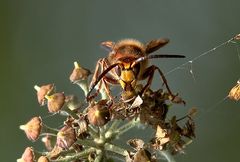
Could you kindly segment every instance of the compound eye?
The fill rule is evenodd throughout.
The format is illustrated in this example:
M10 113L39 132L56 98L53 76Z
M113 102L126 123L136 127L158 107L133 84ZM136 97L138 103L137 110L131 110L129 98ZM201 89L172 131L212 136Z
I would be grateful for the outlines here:
M132 69L135 75L136 76L137 76L140 70L140 63L139 63L135 65Z
M116 74L119 76L121 75L121 70L119 66L116 66L115 69Z

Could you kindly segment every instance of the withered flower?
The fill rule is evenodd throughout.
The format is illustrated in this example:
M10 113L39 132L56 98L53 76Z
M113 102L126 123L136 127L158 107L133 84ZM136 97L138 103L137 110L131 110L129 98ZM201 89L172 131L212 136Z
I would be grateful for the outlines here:
M49 112L51 113L55 113L60 111L63 106L65 102L65 96L63 92L61 93L56 93L49 96L47 95L44 97L47 98L48 102L47 103Z
M37 162L49 162L48 158L45 156L41 156L39 157Z
M65 126L58 132L57 137L57 141L56 145L64 149L69 149L67 148L71 147L72 144L75 143L76 139L76 135L75 131L72 127L68 126Z
M109 109L107 104L107 100L102 100L98 102L95 104L89 106L91 107L88 107L88 111L87 116L88 119L90 124L97 126L102 126L106 124L110 119L110 114Z
M91 71L82 67L76 62L74 62L74 68L69 78L72 83L75 83L82 80L86 80L91 73Z
M37 93L37 98L40 105L43 106L45 103L45 96L50 94L54 89L54 84L47 84L45 85L44 85L40 87L36 85L33 87L36 89Z
M35 160L34 161L35 157L34 152L32 148L33 147L27 147L22 155L23 156L19 159L17 159L17 162L34 162Z
M36 141L38 138L41 132L42 128L42 121L41 117L33 117L31 120L24 125L21 125L20 128L22 130L26 133L26 135L29 140Z
M238 82L237 80L237 84L230 90L228 97L233 100L237 101L240 100L240 79Z

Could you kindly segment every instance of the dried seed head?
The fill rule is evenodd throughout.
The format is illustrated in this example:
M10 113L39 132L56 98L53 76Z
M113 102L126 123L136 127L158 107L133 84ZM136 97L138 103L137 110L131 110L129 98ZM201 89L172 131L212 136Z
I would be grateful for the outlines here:
M238 84L234 86L230 91L228 97L233 100L237 101L240 100L240 80L236 83Z
M63 92L61 93L56 93L50 96L49 97L48 95L44 97L48 99L47 105L48 103L48 109L50 113L55 113L60 111L63 106L65 102L65 96Z
M91 73L90 70L86 69L82 67L76 62L74 62L74 68L69 78L72 83L75 83L82 80L86 80Z
M22 130L26 133L26 135L29 140L36 141L38 138L41 132L42 126L42 121L41 117L33 117L31 120L24 125L21 125L20 128Z
M51 93L54 89L54 84L46 84L48 85L44 85L40 87L36 85L34 87L37 91L37 96L39 104L42 106L45 104L45 95L47 95Z
M37 162L49 162L48 158L45 156L40 156Z
M56 142L57 146L58 146L64 149L68 149L74 142L75 144L76 139L76 135L75 131L72 127L68 126L65 126L58 132L57 137L57 144Z
M35 160L34 152L32 148L33 147L27 147L22 155L21 159L17 159L17 162L34 162L35 161L34 158Z
M102 100L97 103L89 107L88 108L88 112L87 116L90 124L97 126L102 126L106 124L110 119L110 114L109 109L107 105L107 100Z

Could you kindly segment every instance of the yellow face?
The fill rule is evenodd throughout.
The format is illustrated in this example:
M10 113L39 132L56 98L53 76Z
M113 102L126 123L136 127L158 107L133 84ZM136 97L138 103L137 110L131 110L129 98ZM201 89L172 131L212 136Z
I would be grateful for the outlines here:
M119 82L121 86L124 90L129 91L133 89L135 87L136 83L136 77L133 70L130 65L132 64L129 63L124 63L124 69L121 70L121 74L119 80Z

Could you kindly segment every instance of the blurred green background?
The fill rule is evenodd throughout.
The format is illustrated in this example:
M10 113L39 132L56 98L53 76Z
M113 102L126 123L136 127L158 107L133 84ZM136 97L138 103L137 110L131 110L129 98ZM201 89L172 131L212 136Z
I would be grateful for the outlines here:
M82 96L82 92L75 86L70 84L68 77L73 67L73 63L76 59L81 65L90 69L94 69L95 64L98 59L106 56L106 52L99 47L100 42L107 40L117 40L125 38L134 38L146 42L152 39L163 37L170 38L171 43L159 51L163 53L187 55L187 59L155 60L151 61L160 67L165 72L169 71L175 67L226 41L240 32L239 10L240 0L145 0L119 1L107 0L103 1L51 0L32 1L28 0L14 1L0 1L0 68L1 75L0 94L0 129L1 161L8 162L16 161L21 155L26 146L40 146L40 142L33 143L27 140L24 133L17 128L35 115L47 116L48 114L45 108L39 108L33 87L36 84L55 83L58 91L63 91L68 94L75 94ZM171 110L171 114L176 114L180 116L186 112L188 108L197 107L199 111L196 121L197 127L197 137L194 141L186 150L186 154L176 156L177 162L216 162L239 161L240 129L240 103L228 100L221 101L240 77L240 62L235 44L230 43L193 62L193 69L195 80L189 72L190 66L183 66L187 69L178 70L166 76L173 91L179 93L187 103L185 107L179 106ZM156 78L153 87L158 87L160 83ZM51 117L46 120L53 122ZM55 123L60 124L56 119Z

